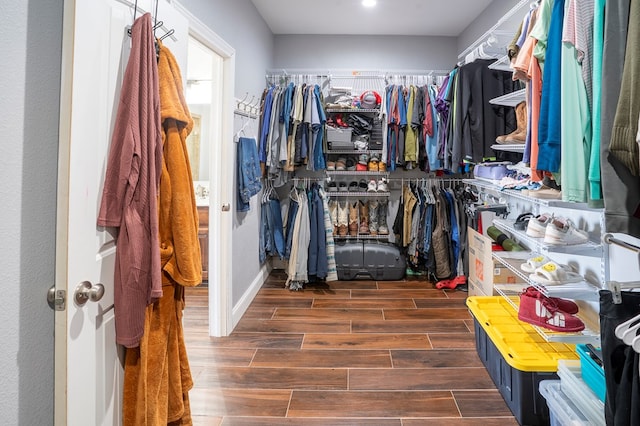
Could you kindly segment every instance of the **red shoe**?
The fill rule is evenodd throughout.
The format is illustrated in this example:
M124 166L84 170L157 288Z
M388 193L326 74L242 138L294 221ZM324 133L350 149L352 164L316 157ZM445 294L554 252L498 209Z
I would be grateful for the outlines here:
M466 276L462 275L460 275L452 279L444 280L439 281L435 286L438 289L448 288L449 289L455 289L458 285L462 285L466 284Z
M555 331L562 332L577 332L582 331L585 327L584 323L578 318L559 309L556 303L544 296L540 297L533 297L524 293L520 295L520 305L518 311L518 317L521 321Z
M523 293L529 296L533 297L537 297L546 298L550 300L557 305L559 309L569 314L574 314L578 313L579 309L578 305L574 302L570 300L554 297L548 297L543 294L536 288L532 286L530 286L525 289Z

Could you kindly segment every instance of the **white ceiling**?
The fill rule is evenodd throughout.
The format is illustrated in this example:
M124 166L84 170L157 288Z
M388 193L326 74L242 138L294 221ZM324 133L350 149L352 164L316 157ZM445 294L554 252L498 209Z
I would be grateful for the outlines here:
M451 36L456 37L490 4L492 0L378 0L376 6L372 8L363 7L360 0L251 0L274 34L315 34L338 35L403 35L426 36Z

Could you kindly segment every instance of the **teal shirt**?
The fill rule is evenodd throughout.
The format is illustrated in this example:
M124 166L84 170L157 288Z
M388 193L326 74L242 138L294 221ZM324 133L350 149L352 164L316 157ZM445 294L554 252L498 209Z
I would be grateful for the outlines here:
M601 110L602 70L604 35L604 22L605 6L606 0L595 0L595 5L593 27L593 77L592 81L593 87L592 124L592 137L590 159L588 174L589 186L589 198L592 200L602 200L601 174L600 157L601 135Z

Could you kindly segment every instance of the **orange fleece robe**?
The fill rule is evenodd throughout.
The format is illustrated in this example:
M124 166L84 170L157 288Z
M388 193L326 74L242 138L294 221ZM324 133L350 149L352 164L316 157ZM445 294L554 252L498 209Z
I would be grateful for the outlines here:
M202 282L201 254L198 239L198 217L186 144L186 139L192 128L193 122L183 94L181 74L174 55L158 41L160 48L158 66L163 144L163 157L159 196L159 225L163 294L160 300L147 307L144 333L140 347L128 350L125 362L124 402L123 425L183 425L192 424L188 394L193 385L184 340L182 325L182 313L184 306L184 286L196 286Z

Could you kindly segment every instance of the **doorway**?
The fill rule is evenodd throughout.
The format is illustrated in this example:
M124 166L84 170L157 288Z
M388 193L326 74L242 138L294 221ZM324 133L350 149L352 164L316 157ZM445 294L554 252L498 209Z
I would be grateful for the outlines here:
M186 100L192 114L199 123L199 129L187 143L195 155L190 160L198 174L193 176L197 204L205 216L201 216L201 223L207 222L206 237L202 228L201 246L203 253L203 265L206 269L209 309L209 336L227 336L232 330L231 263L232 214L230 205L233 198L233 98L235 63L235 50L177 2L173 6L189 21L189 35L187 68L184 74L186 82Z

